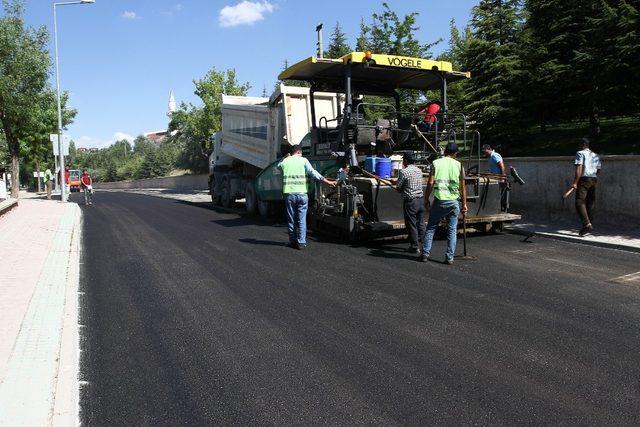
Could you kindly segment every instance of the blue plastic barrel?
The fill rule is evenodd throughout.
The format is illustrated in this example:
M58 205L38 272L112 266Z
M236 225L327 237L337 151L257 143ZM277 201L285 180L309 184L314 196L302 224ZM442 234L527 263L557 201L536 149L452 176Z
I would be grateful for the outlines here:
M390 158L377 158L375 165L375 174L383 178L390 178L392 171L392 162Z
M377 158L375 157L366 157L365 162L365 170L369 172L374 173L376 169L376 162Z

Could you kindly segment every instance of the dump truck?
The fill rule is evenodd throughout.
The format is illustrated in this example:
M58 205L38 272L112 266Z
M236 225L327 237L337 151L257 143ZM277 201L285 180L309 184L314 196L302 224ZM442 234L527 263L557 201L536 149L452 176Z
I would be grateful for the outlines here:
M309 57L284 70L278 78L283 82L270 98L223 97L222 116L222 131L216 135L210 170L210 186L213 203L227 206L244 196L247 212L270 216L282 201L280 169L276 166L287 146L300 144L312 165L325 176L336 177L339 170L349 172L336 188L310 182L309 226L316 231L340 236L350 241L405 232L401 195L376 174L375 163L392 165L383 177L392 179L401 166L400 160L405 152L411 152L423 172L423 185L427 182L433 161L442 155L444 145L455 141L462 149L460 157L466 173L468 211L465 223L481 230L501 229L503 224L521 218L508 211L511 181L508 176L490 174L481 171L481 134L471 129L464 113L450 110L447 101L447 85L472 77L468 72L455 71L450 62L364 52L353 52L337 59ZM285 86L287 81L307 82L306 88ZM438 103L438 109L425 108L429 101ZM426 100L426 93L435 98ZM417 99L420 105L410 104Z
M258 213L262 216L271 216L283 199L279 177L273 175L279 171L272 171L268 179L257 179L264 171L272 166L292 145L301 144L307 153L310 149L310 129L316 125L311 123L314 110L323 116L337 116L343 107L340 95L333 93L314 93L314 106L311 105L310 89L305 87L287 86L281 83L270 97L250 97L222 95L222 130L213 136L214 148L209 157L209 186L213 204L229 207L239 199L245 199L245 208L248 214Z

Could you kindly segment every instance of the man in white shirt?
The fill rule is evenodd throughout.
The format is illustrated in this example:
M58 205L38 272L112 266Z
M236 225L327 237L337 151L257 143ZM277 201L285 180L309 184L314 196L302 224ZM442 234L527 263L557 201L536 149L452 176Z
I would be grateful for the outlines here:
M579 234L581 236L591 233L593 229L592 221L596 195L597 177L601 168L601 163L597 154L590 150L590 140L584 137L579 144L580 150L576 153L575 166L575 176L572 188L576 189L576 197L575 206L583 224Z

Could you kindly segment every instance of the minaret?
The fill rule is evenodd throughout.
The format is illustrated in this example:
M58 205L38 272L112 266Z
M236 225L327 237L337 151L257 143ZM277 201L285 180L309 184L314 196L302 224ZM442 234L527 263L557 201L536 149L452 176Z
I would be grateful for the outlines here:
M176 104L174 96L173 90L171 90L168 104L168 115L170 115L176 111Z

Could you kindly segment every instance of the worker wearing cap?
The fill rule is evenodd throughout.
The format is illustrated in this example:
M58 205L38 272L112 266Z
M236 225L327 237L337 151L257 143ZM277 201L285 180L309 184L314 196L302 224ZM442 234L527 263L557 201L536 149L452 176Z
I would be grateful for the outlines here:
M395 187L403 196L403 206L405 225L409 235L410 245L409 251L413 253L419 254L421 243L425 233L424 212L424 195L422 181L422 170L415 166L415 159L412 152L406 152L403 156L403 168L399 172L399 176Z
M482 147L482 152L488 157L489 171L490 173L495 174L505 175L505 165L502 156L496 151L488 144L484 144Z
M285 158L278 164L278 168L282 171L282 189L285 201L288 232L289 236L289 246L295 249L304 249L306 246L306 218L308 207L308 195L307 176L335 187L336 183L325 178L313 168L308 160L302 156L302 150L300 145L296 145L291 148L291 155Z
M447 247L445 255L445 264L453 264L457 240L457 225L460 212L465 215L467 211L465 180L464 170L460 162L455 159L458 151L457 144L452 142L445 147L444 157L434 161L425 193L425 204L429 211L429 218L426 230L420 261L426 262L430 255L434 234L442 219L446 219L448 224L447 241ZM429 197L433 191L434 203L429 209Z

